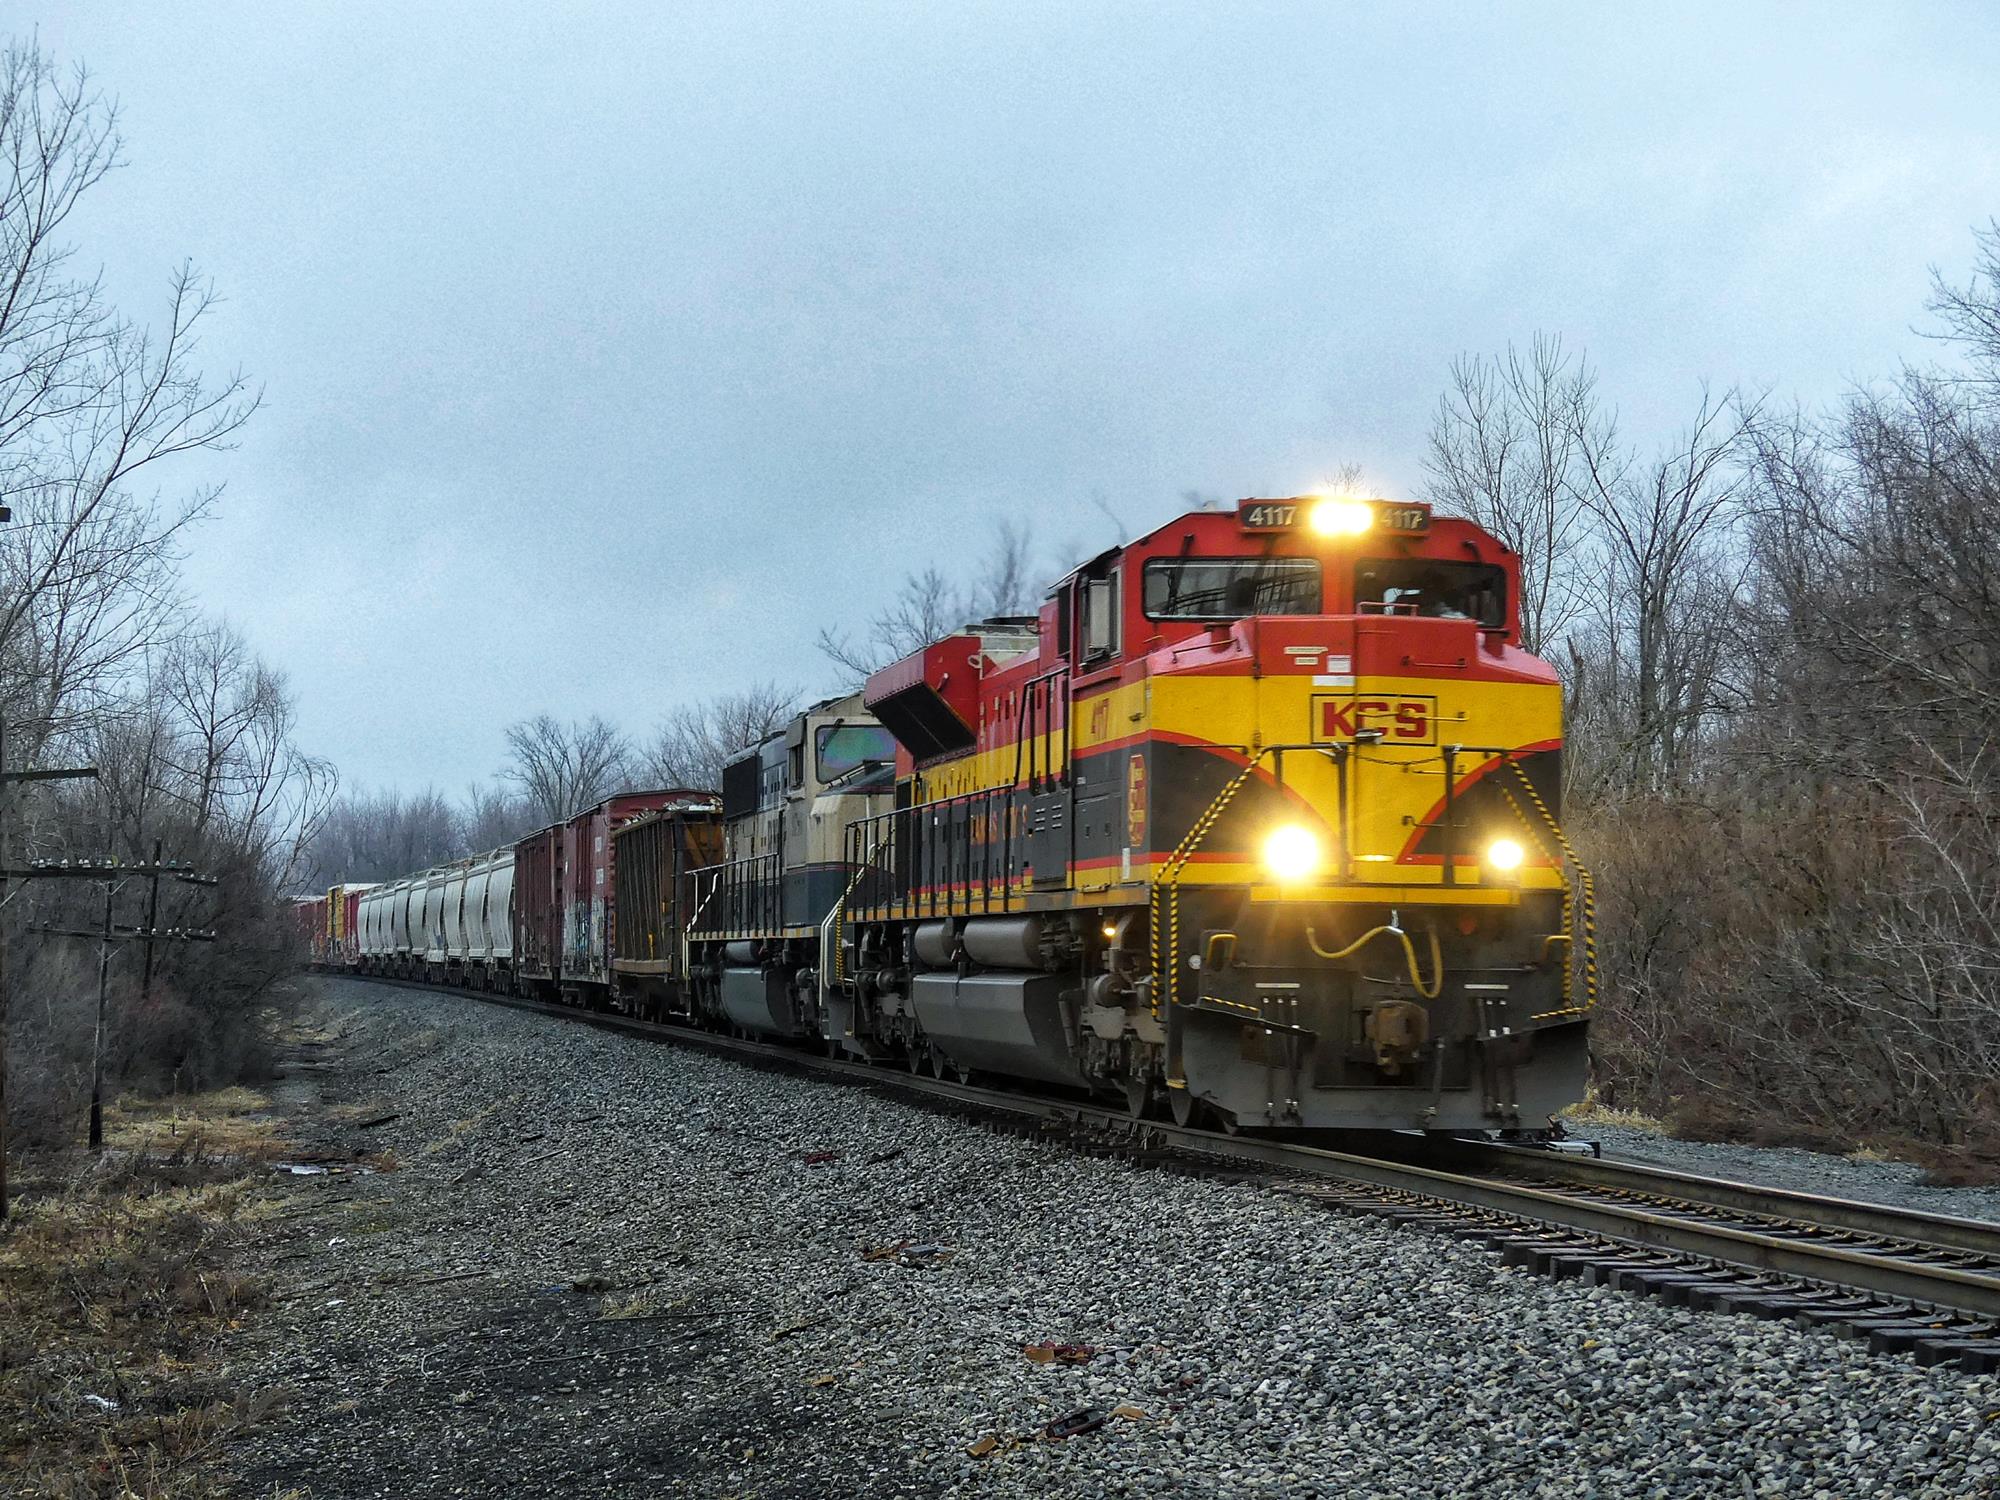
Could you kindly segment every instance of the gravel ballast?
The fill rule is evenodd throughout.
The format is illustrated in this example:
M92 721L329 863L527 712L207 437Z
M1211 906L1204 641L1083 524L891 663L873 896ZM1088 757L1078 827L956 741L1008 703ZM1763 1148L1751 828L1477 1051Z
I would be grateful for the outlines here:
M2000 1383L1779 1324L1685 1310L1502 1268L1494 1255L1444 1238L1332 1215L1275 1192L1142 1170L977 1126L894 1099L467 999L345 980L315 980L308 993L333 1041L316 1113L328 1147L394 1152L393 1172L304 1178L258 1248L279 1300L235 1353L238 1381L292 1392L286 1414L234 1450L250 1493L292 1486L314 1497L520 1494L727 1496L1821 1496L1963 1497L2000 1485ZM1086 1408L1104 1425L1060 1441L1040 1436L1045 1425Z

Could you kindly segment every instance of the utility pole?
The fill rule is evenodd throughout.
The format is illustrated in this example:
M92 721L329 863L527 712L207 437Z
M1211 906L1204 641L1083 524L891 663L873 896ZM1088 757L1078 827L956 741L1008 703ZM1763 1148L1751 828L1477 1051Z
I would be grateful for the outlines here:
M99 947L99 970L92 1056L92 1082L88 1144L92 1153L101 1153L103 1145L102 1112L103 1045L112 935L113 904L116 886L108 881L105 886L102 936Z
M140 928L118 928L113 921L115 896L131 877L150 877L153 886L148 913L156 913L158 879L163 873L187 884L215 886L218 880L194 873L185 863L166 863L157 858L162 845L156 840L154 861L148 865L124 865L116 861L44 862L21 870L0 866L0 878L73 878L102 881L106 891L101 929L68 928L45 922L31 929L36 935L96 938L99 944L99 977L92 1055L92 1082L88 1140L91 1151L101 1153L103 1146L102 1113L103 1056L110 962L113 943L143 940L149 960L155 941L214 941L213 931L158 930L153 916Z
M150 878L150 889L145 924L149 934L157 925L160 875L159 871L163 849L162 841L157 839L153 843L152 860L154 871ZM144 944L141 995L142 1004L151 999L154 964L154 938L149 935Z
M8 1069L7 1036L11 992L7 978L6 915L12 896L10 885L12 787L16 782L96 777L96 768L11 772L5 771L7 730L4 713L0 713L0 1224L7 1219L9 1199L6 1160L8 1125L6 1082ZM9 518L4 507L0 507L0 522Z

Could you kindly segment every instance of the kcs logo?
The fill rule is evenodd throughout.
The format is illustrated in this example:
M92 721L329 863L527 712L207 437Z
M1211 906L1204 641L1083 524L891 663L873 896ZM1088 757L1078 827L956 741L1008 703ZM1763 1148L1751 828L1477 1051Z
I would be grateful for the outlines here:
M1367 739L1387 744L1428 745L1436 742L1436 697L1419 695L1369 695L1353 696L1317 696L1312 700L1313 738L1319 742L1349 743Z

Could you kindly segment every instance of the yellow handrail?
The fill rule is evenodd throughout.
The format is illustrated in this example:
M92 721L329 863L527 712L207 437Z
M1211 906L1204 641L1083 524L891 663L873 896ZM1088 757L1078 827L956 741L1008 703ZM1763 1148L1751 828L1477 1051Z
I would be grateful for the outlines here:
M1574 955L1575 906L1581 908L1583 936L1584 1005L1576 1007L1571 998L1573 962L1566 958L1562 988L1563 1010L1534 1017L1583 1014L1596 1006L1598 982L1593 875L1577 853L1519 761L1509 758L1508 765L1561 850L1556 860L1568 867L1563 890L1563 918L1565 933L1558 935L1569 944ZM1500 790L1524 828L1546 855L1551 852L1538 829L1510 790L1502 784Z
M1178 925L1179 921L1178 877L1227 805L1256 770L1265 752L1254 753L1242 770L1221 791L1178 844L1154 881L1152 894L1153 912L1152 930L1153 976L1149 1007L1154 1020L1160 1019L1163 991L1169 1006L1177 1000L1179 967Z

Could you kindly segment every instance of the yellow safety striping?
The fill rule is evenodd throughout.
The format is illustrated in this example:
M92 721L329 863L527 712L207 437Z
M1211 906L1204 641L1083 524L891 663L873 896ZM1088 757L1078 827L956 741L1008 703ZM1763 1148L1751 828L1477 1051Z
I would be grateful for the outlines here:
M1563 976L1563 998L1567 1007L1563 1014L1578 1013L1595 1007L1598 984L1594 900L1594 880L1519 761L1509 759L1509 767L1560 847L1562 859L1573 873L1572 879L1565 882L1563 898L1563 920L1566 933L1575 931L1572 883L1581 897L1585 996L1582 1008L1571 1005L1571 964L1565 964ZM1502 785L1500 789L1536 843L1548 854L1548 847L1509 789Z
M1239 789L1254 775L1263 754L1255 755L1221 791L1180 842L1156 879L1152 929L1153 947L1153 982L1149 999L1152 1017L1158 1021L1162 1007L1161 994L1164 989L1168 1007L1178 1001L1179 947L1179 874ZM1162 953L1162 938L1166 943L1165 962Z

